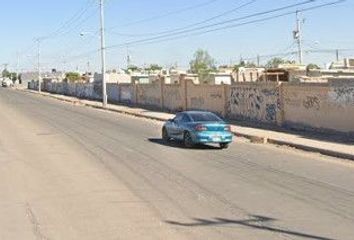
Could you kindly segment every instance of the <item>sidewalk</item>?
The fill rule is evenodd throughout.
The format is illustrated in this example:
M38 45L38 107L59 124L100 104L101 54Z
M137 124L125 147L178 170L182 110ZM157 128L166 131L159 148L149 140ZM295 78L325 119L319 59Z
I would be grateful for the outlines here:
M305 138L303 136L292 133L287 133L241 126L231 125L231 129L236 136L248 138L255 142L283 145L307 151L316 152L330 156L354 160L354 142L350 144L344 144L331 142ZM174 117L174 114L146 110L146 109L124 106L120 105L108 104L106 110L127 114L160 121L165 121ZM63 101L82 104L86 106L103 109L102 105L100 102L88 100L80 99L73 97L42 92L41 95L46 96ZM38 92L27 89L24 91L38 94Z

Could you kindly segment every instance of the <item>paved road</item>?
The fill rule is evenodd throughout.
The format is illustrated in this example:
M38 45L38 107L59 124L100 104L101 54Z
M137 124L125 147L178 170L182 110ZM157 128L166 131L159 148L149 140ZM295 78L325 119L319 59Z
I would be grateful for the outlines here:
M229 150L223 151L209 147L189 150L181 147L177 144L164 145L159 139L161 123L69 104L27 93L0 88L0 239L22 240L63 239L198 239L311 239L319 240L334 239L354 239L354 165L313 154L303 153L294 150L264 145L255 145L242 140L237 140Z

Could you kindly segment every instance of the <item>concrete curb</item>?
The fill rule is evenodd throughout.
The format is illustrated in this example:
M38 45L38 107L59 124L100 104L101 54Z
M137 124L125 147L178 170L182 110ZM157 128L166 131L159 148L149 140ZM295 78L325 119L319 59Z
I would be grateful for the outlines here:
M242 137L250 140L251 142L256 143L266 144L267 143L275 145L286 146L309 152L319 153L324 155L333 157L346 159L354 161L354 155L336 151L309 146L281 140L274 139L262 136L258 136L239 132L235 131L232 131L233 134L238 137ZM47 93L42 93L39 95L52 98L58 100L71 103L80 103L81 105L98 109L134 116L163 122L169 120L165 118L150 116L142 114L129 111L122 110L110 108L105 108L102 106L86 103L79 99L66 99L62 97ZM16 89L18 90L28 92L34 94L39 94L38 92L26 89Z
M325 149L314 147L309 146L301 144L298 144L290 142L280 140L272 139L268 139L268 143L276 145L287 146L302 150L304 151L311 152L319 153L323 155L339 158L345 159L352 160L354 161L354 155L336 151L332 150Z
M78 103L82 105L83 106L89 107L102 110L105 110L118 113L125 114L138 117L142 117L147 119L161 121L167 121L168 119L158 117L150 116L133 112L129 111L122 110L110 108L105 108L102 106L100 106L83 102L81 99L66 99L62 97L59 96L61 95L44 93L39 93L36 91L26 89L24 90L18 89L18 90L34 94L38 94L42 96L52 98L57 100L66 102L71 103ZM69 97L74 98L74 97L69 96Z

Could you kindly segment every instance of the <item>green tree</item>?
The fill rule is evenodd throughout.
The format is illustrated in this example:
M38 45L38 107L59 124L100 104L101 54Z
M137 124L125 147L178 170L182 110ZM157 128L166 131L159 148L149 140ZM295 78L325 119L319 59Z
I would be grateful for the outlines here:
M198 49L195 53L192 61L190 61L190 72L197 74L201 77L209 75L210 73L211 72L216 70L216 62L209 54L206 50Z
M10 73L9 77L14 83L18 78L17 77L17 73L13 72L11 73Z
M10 78L11 77L11 73L5 68L2 72L2 77L6 78Z
M254 68L258 66L255 63L246 61L242 61L238 64L234 65L233 70L236 72L238 72L239 68L241 67L250 68Z
M127 68L126 72L134 72L140 70L139 67L138 67L134 65L129 65Z
M18 77L19 82L21 85L22 81L22 74L19 74Z
M295 62L296 61L285 60L287 59L277 58L278 57L274 58L268 61L266 65L266 68L277 68L279 65L284 64L294 64Z
M162 67L157 64L152 64L147 68L144 70L151 71L159 71L163 69Z
M313 70L317 70L321 68L317 65L312 63L311 63L307 65L306 70L308 71Z
M66 72L65 79L68 82L75 82L80 80L81 79L81 75L79 73L75 72L68 72L67 74Z

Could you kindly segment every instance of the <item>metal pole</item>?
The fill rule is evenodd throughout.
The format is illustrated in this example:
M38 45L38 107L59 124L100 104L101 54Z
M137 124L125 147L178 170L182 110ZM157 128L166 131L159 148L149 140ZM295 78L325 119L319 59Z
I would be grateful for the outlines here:
M41 44L40 46L41 41L38 37L37 41L38 47L37 64L39 65L37 66L38 70L37 68L38 72L38 91L40 94L41 90L41 76L40 61L40 50Z
M87 74L90 73L90 61L88 61L87 64Z
M105 27L104 20L104 0L100 0L100 22L101 26L100 30L101 34L101 54L102 74L102 91L103 103L103 107L106 107L107 105L107 100L106 81L106 56L105 37L105 30L104 25Z
M298 45L299 64L302 64L303 62L303 58L302 41L302 36L301 19L299 17L299 13L297 10L296 15L297 27L296 31L297 35L296 37Z
M129 46L127 46L127 70L131 65L131 59L129 51Z
M17 59L16 74L16 79L20 85L19 74L20 76L19 72L20 58L20 54L21 53L17 52Z
M337 48L336 53L336 59L338 63L339 60L339 50Z

